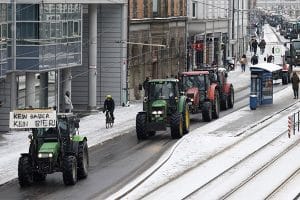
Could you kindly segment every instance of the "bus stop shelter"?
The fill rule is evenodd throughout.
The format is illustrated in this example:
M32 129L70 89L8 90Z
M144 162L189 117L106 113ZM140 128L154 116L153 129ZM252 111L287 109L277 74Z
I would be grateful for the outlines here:
M273 81L274 77L281 73L282 67L278 65L271 63L259 63L256 65L254 65L250 67L251 75L251 81L250 102L250 108L251 110L255 110L258 105L269 104L273 104Z

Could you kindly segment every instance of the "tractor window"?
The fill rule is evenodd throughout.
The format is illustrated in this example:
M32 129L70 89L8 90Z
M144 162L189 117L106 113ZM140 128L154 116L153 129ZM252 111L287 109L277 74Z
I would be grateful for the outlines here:
M61 134L63 135L67 135L68 134L67 131L67 126L66 121L59 121L58 126Z
M204 76L200 76L196 75L198 76L184 76L183 79L183 86L184 90L187 90L189 88L196 87L200 89L201 90L205 90Z
M37 130L36 128L37 136L38 137L56 137L57 135L56 129L54 128L38 128Z
M177 96L177 92L175 88L175 83L165 81L167 82L157 83L151 83L150 85L149 98L150 100L163 99L169 99L174 98Z

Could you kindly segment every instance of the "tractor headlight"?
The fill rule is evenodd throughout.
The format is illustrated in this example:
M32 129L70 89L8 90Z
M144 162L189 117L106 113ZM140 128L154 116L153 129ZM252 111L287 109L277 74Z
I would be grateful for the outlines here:
M163 113L163 111L157 111L157 114L162 115Z
M189 100L192 102L195 100L192 98Z
M163 113L164 112L160 110L158 111L153 111L152 114L155 115L162 115Z
M38 153L38 158L52 158L53 157L53 153Z

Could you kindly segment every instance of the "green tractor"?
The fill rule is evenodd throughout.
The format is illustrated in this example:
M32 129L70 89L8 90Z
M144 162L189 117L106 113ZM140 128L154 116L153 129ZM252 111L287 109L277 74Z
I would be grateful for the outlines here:
M82 179L87 177L88 173L88 167L89 163L88 152L87 138L78 134L79 123L80 119L75 115L71 113L58 113L56 118L56 127L44 128L32 128L32 133L28 137L30 141L29 153L22 153L18 165L18 179L21 187L28 186L35 182L44 181L47 175L56 172L62 172L63 176L64 185L75 185L78 179Z
M171 130L171 137L174 139L181 138L185 134L189 132L190 121L189 112L186 96L180 95L179 86L179 81L176 79L155 79L149 81L146 91L147 96L145 96L143 106L143 111L138 113L136 117L136 128L137 138L140 140L146 139L150 136L155 135L156 131L162 131L167 129L169 126Z

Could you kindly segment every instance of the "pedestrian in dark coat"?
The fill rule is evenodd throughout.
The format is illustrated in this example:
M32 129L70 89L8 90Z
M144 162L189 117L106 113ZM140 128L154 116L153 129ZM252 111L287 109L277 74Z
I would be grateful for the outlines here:
M251 58L251 64L254 65L258 64L258 57L255 53Z
M258 45L260 49L261 54L264 54L265 49L266 45L266 43L264 39L262 39Z
M257 49L258 43L256 39L254 39L253 43L252 41L252 47L255 55L257 53Z
M299 82L300 82L298 75L297 76L296 72L293 72L292 78L291 79L294 96L294 99L298 98L296 99L298 99Z
M149 81L149 77L146 77L146 78L143 83L143 88L145 92L145 96L148 96L148 91Z
M272 62L274 58L274 56L273 55L269 55L267 58L267 63L272 63Z

